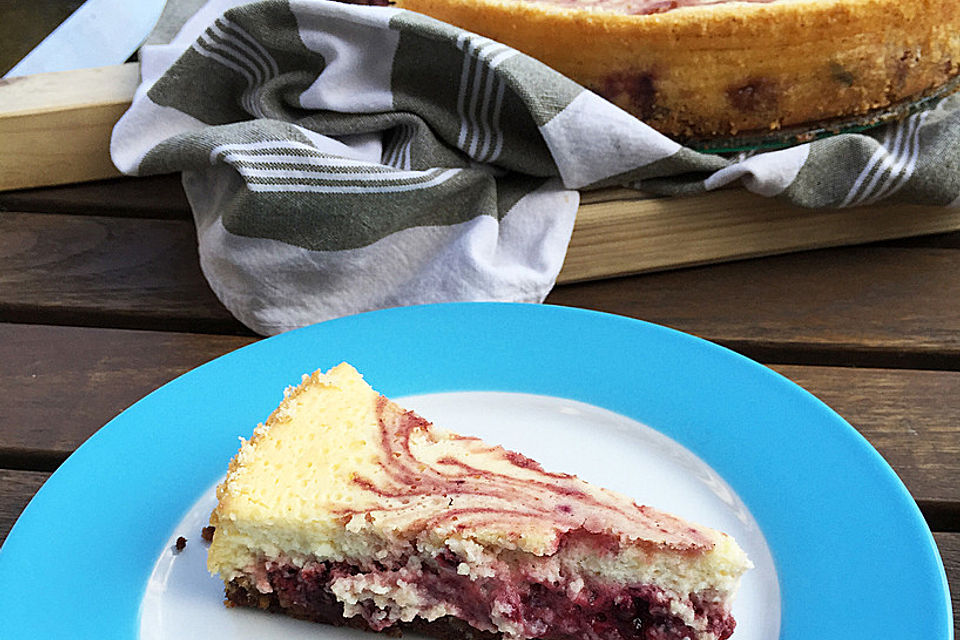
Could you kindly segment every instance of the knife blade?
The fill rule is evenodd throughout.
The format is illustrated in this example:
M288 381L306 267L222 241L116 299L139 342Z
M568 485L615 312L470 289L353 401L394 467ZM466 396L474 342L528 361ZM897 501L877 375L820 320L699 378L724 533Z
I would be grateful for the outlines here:
M55 71L62 71L119 64L126 61L139 47L153 29L165 5L165 0L88 0L82 5L2 77L6 78Z

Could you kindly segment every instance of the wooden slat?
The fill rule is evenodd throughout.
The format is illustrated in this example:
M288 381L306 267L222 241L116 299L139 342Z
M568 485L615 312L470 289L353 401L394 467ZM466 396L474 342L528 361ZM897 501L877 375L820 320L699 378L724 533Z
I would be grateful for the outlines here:
M812 212L740 191L727 191L688 198L655 198L629 189L614 188L584 193L568 256L559 281L569 282L746 257L900 236L905 233L922 232L928 235L890 241L889 246L943 246L943 236L960 238L960 233L931 235L927 232L953 228L960 219L941 208L865 207L852 211ZM136 178L128 177L61 186L0 192L0 210L25 212L68 213L189 220L191 212L177 174ZM960 245L957 239L950 246Z
M546 302L596 309L651 321L715 340L763 361L956 368L960 365L960 282L960 251L922 248L866 247L812 251L784 256L557 287L548 297Z
M101 179L120 175L109 158L109 142L113 126L127 108L139 80L139 66L133 62L123 65L9 78L0 81L0 190Z
M16 520L27 504L50 474L41 472L0 469L0 544L2 544Z
M559 281L563 283L712 263L735 259L785 253L799 250L838 246L960 229L960 209L896 205L874 205L838 210L818 210L804 209L737 189L684 198L645 198L629 200L591 201L581 206Z
M841 360L840 364L917 365L941 368L960 367L960 310L954 301L960 298L960 250L866 247L811 252L590 283L558 286L547 302L598 309L661 323L727 344L765 361L784 362L803 357ZM244 331L213 295L199 271L193 225L188 221L134 220L106 217L0 213L0 320L238 333Z
M657 199L634 190L612 188L582 193L580 216L575 226L571 252L560 281L574 281L578 271L591 277L614 268L610 261L628 261L631 271L662 270L696 258L709 262L741 257L751 252L760 253L755 237L767 237L762 229L784 224L784 216L769 216L770 207L790 211L817 226L816 233L803 235L801 240L791 239L793 250L828 244L816 241L818 232L831 227L820 225L823 218L836 219L836 212L826 214L794 209L749 194L724 192L687 199ZM191 219L191 211L177 173L158 176L126 177L75 184L0 192L0 211L63 213L171 219ZM883 246L960 248L960 231L883 240ZM732 221L729 231L737 235L726 240L710 237L710 244L720 243L720 249L706 249L696 234L711 233ZM875 208L864 208L854 213L871 218L868 225L873 230ZM605 247L625 242L631 246L628 252L606 251ZM870 232L879 237L889 235L891 230L880 227ZM787 253L792 248L782 244L766 248ZM893 208L886 208L887 217L898 221L909 216L889 216ZM938 221L935 226L950 226L950 217ZM852 240L846 235L836 239L844 244ZM939 210L932 210L935 219L943 212ZM695 229L691 236L691 223Z
M155 332L0 324L0 466L52 468L103 424L128 405L179 374L221 354L248 343L250 338ZM888 459L920 502L953 503L960 509L960 485L953 480L960 476L960 437L954 425L960 424L960 373L811 367L783 367L781 371L830 403L865 435Z
M917 499L929 503L934 510L942 503L954 503L955 529L960 529L960 430L960 372L929 371L807 366L775 366L774 369L814 394L835 410L863 434L897 472Z
M561 283L723 261L732 259L868 241L955 228L960 222L960 214L932 207L874 206L845 211L811 212L734 189L690 198L655 198L627 189L607 189L584 193L568 256L559 278ZM122 178L56 187L0 192L0 210L27 212L68 213L189 220L191 213L177 174L139 178ZM907 246L941 246L942 235L913 237Z
M0 467L52 469L101 426L143 396L181 374L207 361L252 342L255 338L162 332L148 332L48 326L0 324Z
M83 214L130 217L147 217L167 219L191 219L191 212L181 185L179 174L169 174L158 176L135 178L127 177L68 185L0 192L0 211Z
M955 626L960 625L960 533L939 533L935 532L934 536L944 563L952 601L954 622Z
M209 288L200 271L193 225L187 221L144 220L69 215L0 213L0 319L24 322L44 322L156 328L171 330L249 332L229 314Z
M946 233L890 240L879 243L881 246L900 247L908 247L913 248L920 247L960 249L960 231Z

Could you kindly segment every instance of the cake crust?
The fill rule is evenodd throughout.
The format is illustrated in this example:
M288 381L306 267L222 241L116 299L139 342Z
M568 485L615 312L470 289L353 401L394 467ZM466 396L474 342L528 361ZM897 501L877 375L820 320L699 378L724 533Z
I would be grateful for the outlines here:
M497 40L535 57L633 114L664 133L682 139L727 136L871 113L905 100L920 99L960 74L960 4L955 0L776 0L768 3L740 2L685 6L653 14L633 15L605 9L602 2L587 8L578 3L529 0L397 0L399 5Z

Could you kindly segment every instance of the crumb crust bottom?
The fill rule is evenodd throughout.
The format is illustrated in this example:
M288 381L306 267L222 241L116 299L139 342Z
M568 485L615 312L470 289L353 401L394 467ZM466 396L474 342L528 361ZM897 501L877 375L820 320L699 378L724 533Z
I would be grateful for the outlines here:
M263 594L244 581L239 579L227 582L225 592L227 605L253 608L276 614L282 614L298 619L334 626L351 628L369 632L376 632L361 616L343 617L343 606L332 598L330 602L316 604L309 607L289 602L282 604L277 593ZM410 622L399 622L389 628L378 632L383 635L400 638L405 632L418 633L442 640L501 640L502 634L477 630L464 622L452 616L447 616L428 623L420 618Z

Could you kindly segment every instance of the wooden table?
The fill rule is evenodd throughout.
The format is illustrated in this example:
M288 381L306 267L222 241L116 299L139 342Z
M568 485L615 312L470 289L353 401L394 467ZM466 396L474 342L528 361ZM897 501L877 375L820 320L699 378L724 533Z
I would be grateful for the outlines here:
M188 369L258 339L230 316L211 292L199 271L193 223L177 177L167 176L0 193L0 539L4 538L31 496L66 457L103 424L136 400ZM832 249L556 287L547 302L607 311L659 323L710 339L766 364L816 394L857 428L893 466L917 501L938 542L952 589L955 618L960 619L960 318L960 232L840 249Z

